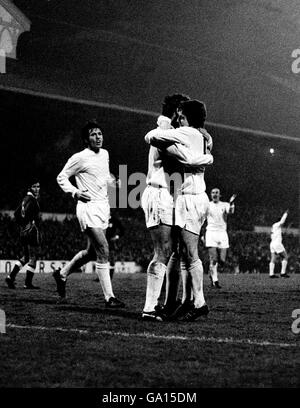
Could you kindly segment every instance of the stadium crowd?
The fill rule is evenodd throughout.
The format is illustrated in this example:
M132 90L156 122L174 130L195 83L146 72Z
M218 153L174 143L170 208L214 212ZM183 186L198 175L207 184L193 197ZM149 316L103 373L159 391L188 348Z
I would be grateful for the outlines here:
M270 236L265 233L256 233L252 230L254 225L269 226L276 218L279 212L274 210L274 214L270 214L270 209L264 211L260 207L250 211L239 211L229 222L229 229L230 247L228 251L226 268L222 271L234 273L267 273L270 259ZM143 214L140 210L131 211L121 209L119 217L125 229L125 233L110 252L110 261L134 261L145 270L152 256L153 249L150 235L145 226ZM41 221L42 244L40 254L40 259L48 260L67 260L71 258L73 253L85 245L84 238L81 233L76 218L66 217L64 221L50 220ZM16 255L22 250L18 238L18 227L14 219L0 213L0 259L15 259ZM300 256L299 237L284 233L283 240L289 256L288 267L288 273L300 273ZM200 239L199 250L203 263L207 273L209 261L207 252Z

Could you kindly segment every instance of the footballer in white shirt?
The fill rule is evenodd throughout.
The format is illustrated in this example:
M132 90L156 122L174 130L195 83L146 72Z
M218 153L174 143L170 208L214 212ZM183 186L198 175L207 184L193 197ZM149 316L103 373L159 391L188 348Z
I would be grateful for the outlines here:
M285 222L288 215L288 210L286 210L279 221L273 224L271 230L271 240L270 245L271 259L269 265L269 274L270 278L279 278L274 272L275 268L275 264L277 256L280 256L281 262L281 271L280 276L286 278L290 277L286 272L287 265L288 261L288 256L286 251L282 243L282 227Z
M77 200L76 213L81 229L87 237L88 241L87 248L77 253L69 263L61 269L57 269L53 274L57 287L57 291L61 299L64 299L66 294L66 282L69 275L85 264L91 261L96 261L96 271L101 285L105 300L105 307L112 308L123 307L126 305L114 296L110 275L110 271L108 259L109 255L109 249L106 237L106 232L110 216L110 210L107 189L108 184L115 184L115 178L112 177L109 170L109 156L108 151L102 148L103 140L103 135L99 125L94 120L86 124L82 130L82 138L85 145L85 149L73 155L67 162L62 170L57 177L57 182L63 191L70 194ZM75 177L76 187L69 180L73 176Z
M180 123L181 127L177 129L164 129L158 128L151 131L146 135L145 140L153 146L159 147L165 154L176 158L177 162L173 168L173 172L177 170L179 162L181 166L181 178L174 191L174 199L175 215L173 222L170 217L169 232L161 239L156 238L153 242L157 246L151 268L160 266L161 270L160 278L163 279L166 269L166 259L158 259L157 254L161 253L165 256L162 245L170 241L171 226L180 226L180 239L183 250L181 254L183 259L182 266L186 272L186 281L191 279L192 283L194 300L192 305L189 304L189 310L185 310L184 321L196 321L200 316L208 314L208 308L205 302L203 291L203 267L198 255L198 240L201 227L205 219L209 200L205 192L204 167L214 162L212 155L205 150L206 136L198 129L203 126L206 115L206 109L204 103L196 100L189 100L181 103ZM147 309L151 285L149 279L147 283L146 301L143 313L144 318L152 316L158 320L160 314ZM156 207L153 203L149 208L150 196L146 193L143 207L145 211L147 226L151 228L148 222L150 213L156 213ZM157 231L167 227L160 225L158 219ZM148 277L154 277L154 273L149 269ZM151 302L154 308L157 296ZM152 228L151 235L153 236L156 230ZM168 263L170 274L173 269ZM169 291L167 279L167 300ZM160 183L162 189L166 188ZM164 269L162 272L162 264L164 264ZM157 282L157 272L155 276ZM173 281L172 277L169 283Z
M220 200L220 189L214 187L211 191L211 200L209 203L209 207L207 215L207 224L205 238L205 244L209 251L210 265L209 272L210 270L210 277L213 287L217 288L221 288L218 278L218 264L224 264L226 259L227 250L229 247L229 240L227 230L227 218L229 214L233 214L235 209L234 201L237 195L233 195L227 203Z

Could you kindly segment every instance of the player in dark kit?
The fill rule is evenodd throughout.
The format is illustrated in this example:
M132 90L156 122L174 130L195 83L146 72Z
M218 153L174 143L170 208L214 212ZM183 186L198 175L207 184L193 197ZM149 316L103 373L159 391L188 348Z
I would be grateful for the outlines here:
M38 228L40 208L38 200L40 189L40 183L36 180L31 180L34 181L30 186L26 195L16 210L14 215L17 223L20 227L20 240L23 247L23 255L16 263L10 274L6 277L5 282L10 289L15 289L15 280L18 273L22 267L26 265L26 275L24 289L39 289L38 287L33 285L32 282L36 266L37 256L40 245L40 236Z

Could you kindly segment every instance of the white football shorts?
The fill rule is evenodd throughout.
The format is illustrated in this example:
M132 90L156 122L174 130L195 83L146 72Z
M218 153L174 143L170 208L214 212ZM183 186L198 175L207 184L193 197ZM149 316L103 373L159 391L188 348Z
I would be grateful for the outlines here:
M228 235L226 231L206 231L205 238L205 245L206 247L210 247L222 249L226 249L229 248L229 240Z
M141 203L145 216L146 224L147 228L151 228L160 224L170 225L170 226L174 225L174 221L173 210L174 201L172 196L167 188L160 188L148 185L144 191L141 199Z
M272 243L271 241L270 245L270 249L271 253L274 253L279 254L285 251L285 249L282 243Z
M110 207L108 201L90 201L85 203L80 201L78 201L76 209L76 213L80 226L81 230L84 231L87 227L96 228L107 229L110 216Z
M175 225L186 230L195 234L199 235L202 226L206 218L209 204L209 200L207 194L204 192L200 194L184 194L177 196L175 203Z

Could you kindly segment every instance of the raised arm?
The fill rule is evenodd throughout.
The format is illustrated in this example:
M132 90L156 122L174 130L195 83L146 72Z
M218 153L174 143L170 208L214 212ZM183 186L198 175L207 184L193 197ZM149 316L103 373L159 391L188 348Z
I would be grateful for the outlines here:
M154 129L147 133L145 137L145 141L149 144L154 145L156 148L158 143L163 147L167 147L171 144L174 143L178 143L184 145L188 145L182 139L182 135L175 129L162 129L158 127L158 128Z
M234 214L235 209L235 205L234 202L237 195L235 194L233 194L230 199L229 202L229 209L228 213L230 214Z
M279 222L280 225L283 225L285 222L288 215L288 210L286 210L282 216Z

